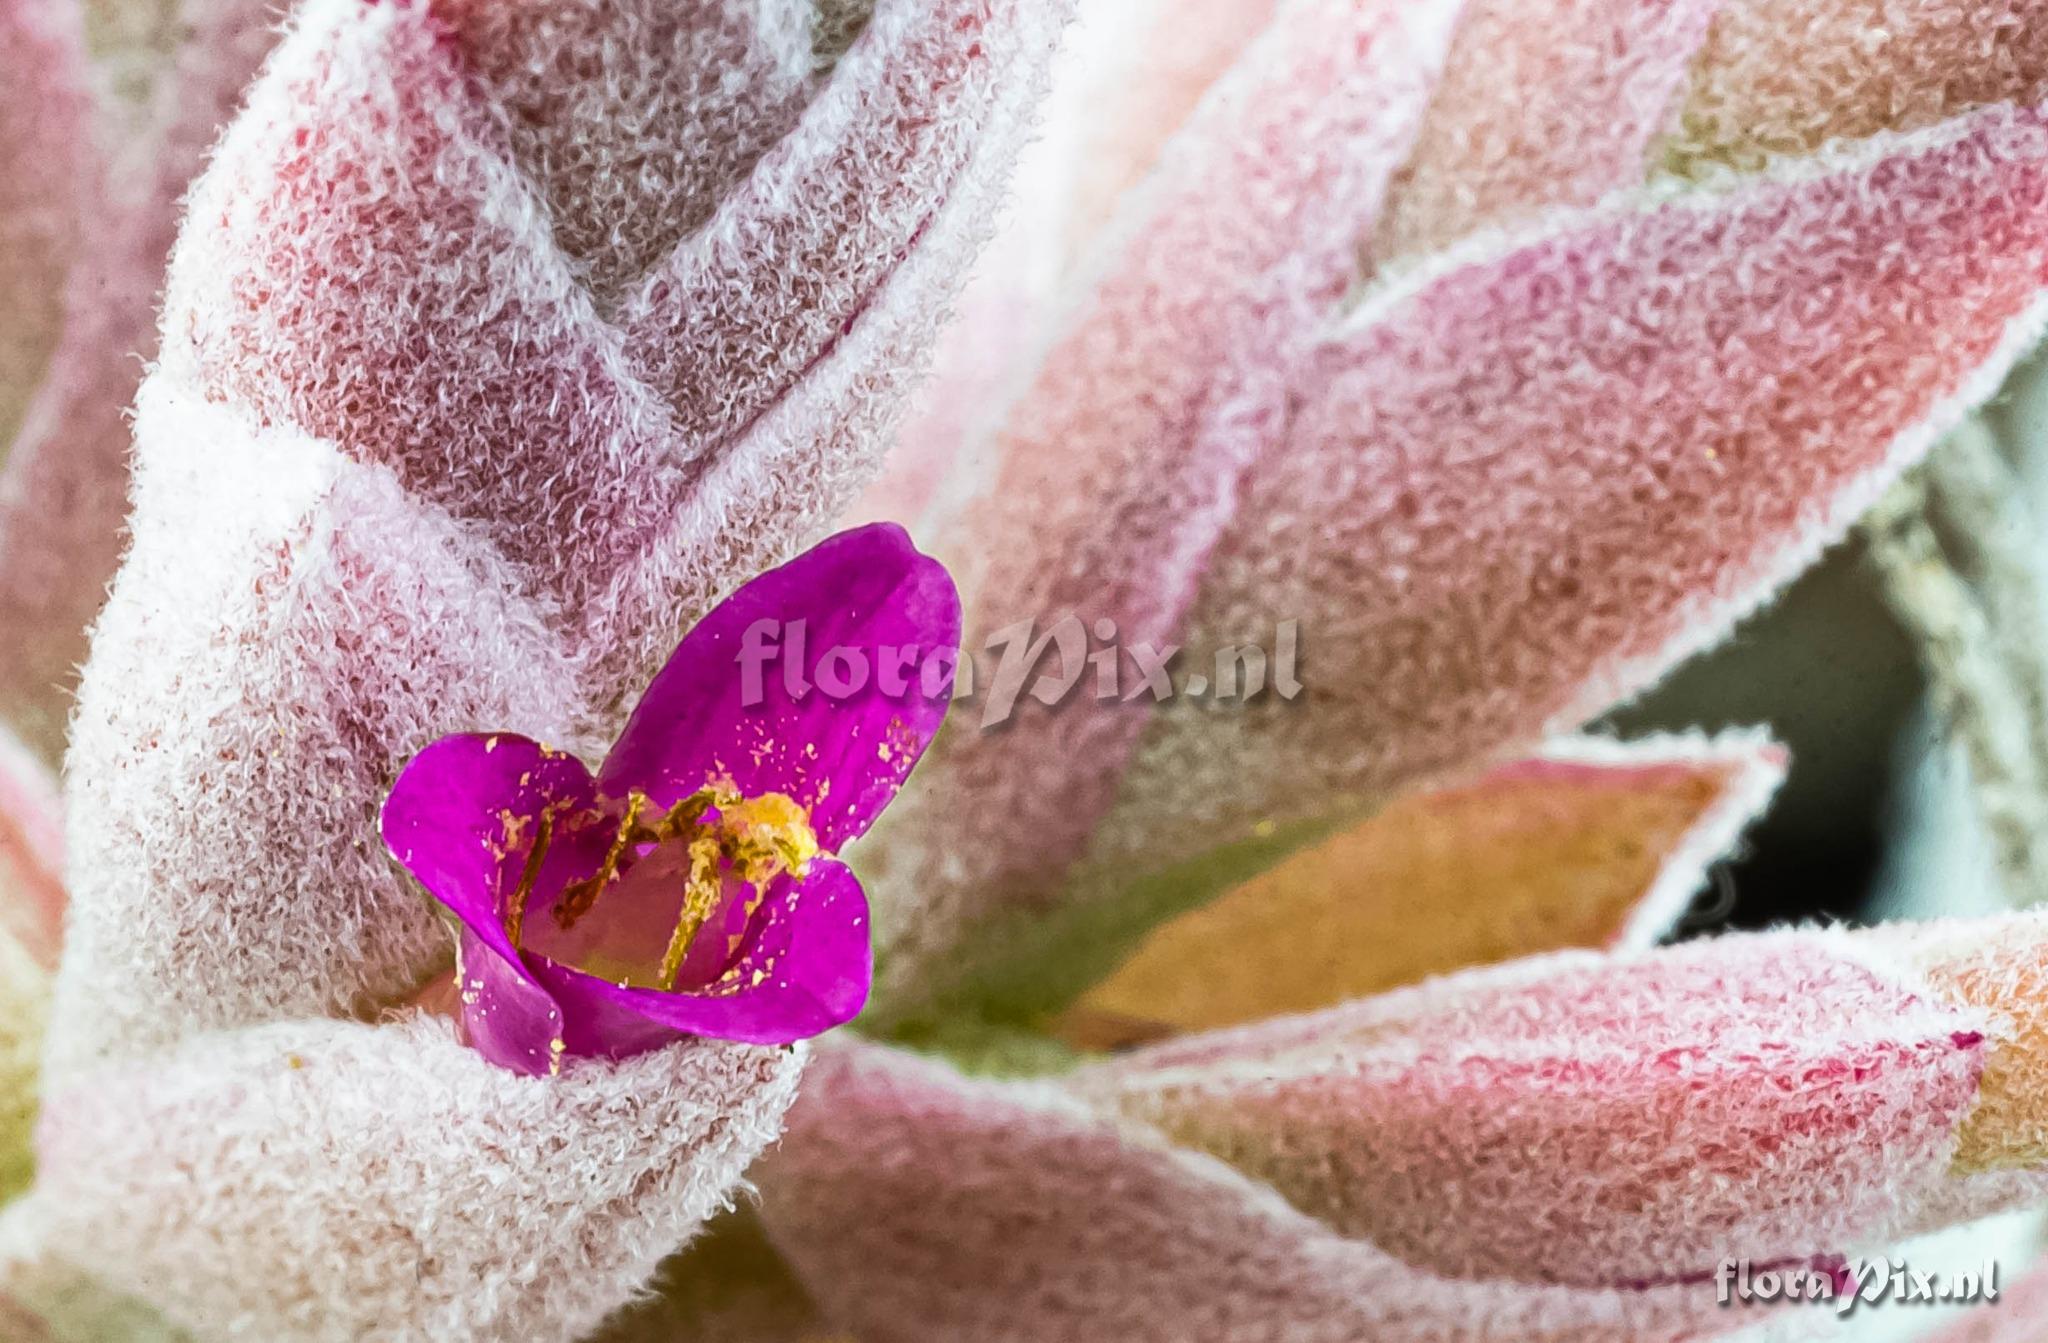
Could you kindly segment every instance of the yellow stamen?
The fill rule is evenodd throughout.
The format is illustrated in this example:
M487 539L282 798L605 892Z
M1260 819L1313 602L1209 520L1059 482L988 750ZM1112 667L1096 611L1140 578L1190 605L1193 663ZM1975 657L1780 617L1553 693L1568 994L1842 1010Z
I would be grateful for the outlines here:
M674 992L695 941L721 910L731 880L752 889L737 895L750 915L774 880L786 874L802 879L822 852L805 806L779 792L745 798L729 780L710 783L651 819L654 801L638 789L628 795L601 866L589 877L564 887L552 910L555 923L566 932L587 915L616 880L647 857L647 846L684 842L690 867L683 884L681 905L655 983ZM504 922L514 946L519 947L524 910L537 885L554 833L553 809L544 809Z
M590 878L566 887L554 911L557 924L566 931L591 910L615 876L628 850L635 844L653 841L659 837L639 825L638 816L649 800L644 793L636 790L629 795L627 807L600 869Z
M758 886L786 871L801 878L820 851L806 808L785 794L772 793L721 807L721 830L727 833L736 876Z
M691 822L698 823L709 804L718 807L718 822L690 843L691 869L679 915L661 966L659 984L666 990L674 992L687 954L717 908L728 877L751 886L757 901L773 879L787 873L801 878L821 851L805 808L785 794L773 793L750 799L741 797L729 784L714 785L695 795L708 803L695 809Z
M543 809L538 818L535 838L526 858L520 879L505 911L503 921L507 935L514 949L520 949L523 930L523 917L543 863L551 838L553 819L552 810Z
M682 965L698 934L715 909L723 888L723 855L719 837L714 833L707 833L692 842L690 847L691 867L679 916L663 959L658 982L664 990L672 991L676 988Z

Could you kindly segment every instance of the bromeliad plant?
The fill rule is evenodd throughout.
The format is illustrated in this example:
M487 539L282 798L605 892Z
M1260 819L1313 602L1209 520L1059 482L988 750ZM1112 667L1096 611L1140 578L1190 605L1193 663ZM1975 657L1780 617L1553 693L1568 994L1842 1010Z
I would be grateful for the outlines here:
M600 4L574 0L309 0L193 191L137 416L133 544L96 633L67 756L71 907L55 990L34 1190L0 1222L7 1291L61 1330L94 1277L204 1338L669 1338L836 1327L869 1339L1682 1339L1737 1324L1704 1286L1721 1256L1805 1265L2044 1194L2038 920L1650 945L1768 792L1784 762L1759 738L1556 741L1720 635L1845 527L2038 337L2048 221L2048 17L2028 5L1895 4L1877 42L1852 5L1731 0L1132 2L1105 43L1078 43L1016 213L917 420L895 433L904 401L1012 165L1068 8L1035 0ZM777 1048L849 1016L866 986L861 896L832 854L870 820L936 726L937 707L783 701L732 711L735 633L756 615L852 621L845 642L950 643L951 586L894 531L858 531L774 570L836 515L898 436L905 487L967 595L967 637L1070 612L1156 646L1240 644L1293 617L1310 640L1303 701L1220 714L1135 704L1034 706L999 733L953 727L860 850L879 960L862 1040ZM669 1304L613 1318L740 1185L757 1182L769 1280L809 1293L821 1320L749 1289L723 1235L668 1264ZM968 1049L1002 1065L1060 1055L1048 1076L971 1078ZM1401 988L1419 975L1574 945L1582 949ZM424 1010L459 944L450 1020ZM1146 1036L1144 1050L1076 1059L1067 1046Z

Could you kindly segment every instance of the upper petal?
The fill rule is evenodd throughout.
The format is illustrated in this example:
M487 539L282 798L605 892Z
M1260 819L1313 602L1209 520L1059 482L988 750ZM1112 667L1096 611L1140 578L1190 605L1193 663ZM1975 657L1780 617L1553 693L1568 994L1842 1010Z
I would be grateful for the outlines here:
M388 848L427 890L485 942L509 958L517 955L505 929L505 896L515 889L532 848L536 823L545 811L571 814L600 807L597 785L579 759L514 733L472 733L442 738L415 756L400 773L381 811L381 830ZM608 830L593 846L583 831L564 826L543 855L546 866L531 887L535 899L548 897L564 883L594 871L610 838Z
M864 832L918 762L950 706L951 658L959 650L959 598L944 567L916 550L901 527L880 523L841 534L745 584L693 628L643 695L599 775L614 796L639 787L665 807L719 778L730 779L745 797L784 792L805 807L822 846L834 851Z

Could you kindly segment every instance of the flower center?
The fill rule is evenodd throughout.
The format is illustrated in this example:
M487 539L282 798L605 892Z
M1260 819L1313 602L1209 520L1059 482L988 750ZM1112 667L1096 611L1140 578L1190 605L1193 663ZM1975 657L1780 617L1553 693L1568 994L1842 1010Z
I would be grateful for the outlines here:
M603 861L592 875L564 887L552 906L549 942L588 947L578 962L600 959L622 968L611 974L623 983L644 978L645 955L660 935L645 926L650 913L659 909L669 919L666 946L652 982L674 992L690 965L693 979L717 976L739 947L752 916L773 881L786 875L802 879L821 850L805 808L782 792L745 798L729 783L713 783L661 812L644 792L633 790L615 825ZM518 885L505 910L505 929L516 948L524 935L523 920L553 837L552 816L543 812ZM709 925L726 932L725 944L709 967L691 954ZM603 900L620 905L616 920L611 914L592 922L596 937L569 937ZM582 964L590 973L604 973L602 966ZM606 951L619 942L622 933L627 947Z

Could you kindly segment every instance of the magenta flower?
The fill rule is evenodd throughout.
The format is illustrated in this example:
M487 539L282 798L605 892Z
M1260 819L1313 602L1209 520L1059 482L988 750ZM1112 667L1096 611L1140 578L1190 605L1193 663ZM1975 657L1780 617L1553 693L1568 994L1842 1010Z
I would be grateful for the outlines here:
M960 631L959 600L945 568L916 550L900 527L880 524L841 534L744 586L696 626L657 675L595 778L575 757L511 734L448 736L422 751L403 771L383 811L383 834L392 851L463 924L458 967L462 1019L469 1041L494 1063L530 1074L558 1072L563 1056L628 1057L692 1034L754 1044L790 1044L851 1020L865 1003L873 971L866 900L857 878L832 855L866 830L901 786L943 720ZM785 630L796 665L763 677L759 664Z

